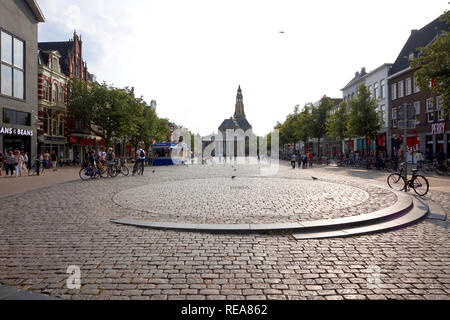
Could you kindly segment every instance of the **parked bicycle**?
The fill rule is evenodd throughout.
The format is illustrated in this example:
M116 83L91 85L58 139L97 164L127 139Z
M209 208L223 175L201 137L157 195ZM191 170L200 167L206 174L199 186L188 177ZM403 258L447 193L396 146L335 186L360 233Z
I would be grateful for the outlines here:
M429 190L429 183L427 179L423 176L418 174L418 169L412 169L412 174L411 179L408 180L405 164L404 162L400 164L400 171L393 173L388 176L387 181L389 187L397 191L403 191L407 192L412 188L418 196L423 196L427 194Z
M89 164L90 163L85 162L79 173L81 180L85 181L93 179L100 177L100 178L104 177L105 171L104 172L100 166L97 166L97 170L95 172L93 169Z
M118 159L116 159L116 164L115 162L116 167L116 171L117 175L122 174L124 176L128 176L129 174L129 170L127 166L121 161Z

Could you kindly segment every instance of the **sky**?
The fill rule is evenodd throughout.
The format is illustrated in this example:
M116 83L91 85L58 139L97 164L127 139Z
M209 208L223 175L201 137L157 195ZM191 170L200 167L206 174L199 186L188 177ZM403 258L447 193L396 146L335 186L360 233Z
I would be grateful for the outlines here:
M393 63L413 29L419 29L435 19L450 7L448 0L380 0L376 1L330 0L315 1L273 0L38 0L47 22L39 24L39 41L68 41L73 35L74 30L83 37L83 57L87 61L89 72L95 74L99 82L105 81L117 87L134 87L137 96L142 96L148 102L157 100L157 114L187 128L192 132L204 135L216 132L223 120L233 116L238 85L242 87L246 116L258 136L270 133L277 121L283 122L295 106L318 101L324 95L334 98L342 98L341 90L363 66L369 72L384 63Z

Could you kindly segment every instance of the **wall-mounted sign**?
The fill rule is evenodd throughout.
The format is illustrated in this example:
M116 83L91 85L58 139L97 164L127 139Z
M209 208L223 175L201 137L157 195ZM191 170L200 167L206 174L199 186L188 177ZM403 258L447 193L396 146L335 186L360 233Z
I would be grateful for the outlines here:
M433 123L432 126L432 134L444 134L445 130L445 122L441 122L439 123Z
M15 128L5 127L0 127L0 134L14 135L23 136L32 136L34 135L34 131L32 130L19 129Z

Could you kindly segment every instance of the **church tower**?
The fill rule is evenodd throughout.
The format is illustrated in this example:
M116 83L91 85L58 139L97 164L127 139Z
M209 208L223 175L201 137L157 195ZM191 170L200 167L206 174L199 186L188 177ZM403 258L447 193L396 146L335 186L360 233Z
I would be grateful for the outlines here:
M240 85L239 86L237 93L236 101L234 118L246 118L244 110L243 98L242 91Z

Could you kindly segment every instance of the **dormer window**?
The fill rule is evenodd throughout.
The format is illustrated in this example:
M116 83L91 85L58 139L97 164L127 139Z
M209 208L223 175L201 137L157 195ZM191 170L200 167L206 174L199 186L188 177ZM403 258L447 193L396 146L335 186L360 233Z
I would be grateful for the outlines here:
M53 57L52 68L55 71L59 72L59 61L57 60L60 60L56 57Z

